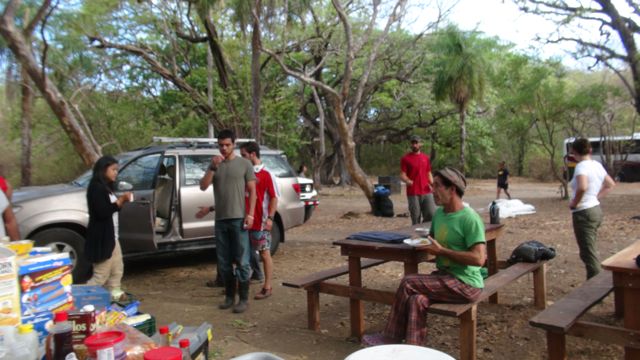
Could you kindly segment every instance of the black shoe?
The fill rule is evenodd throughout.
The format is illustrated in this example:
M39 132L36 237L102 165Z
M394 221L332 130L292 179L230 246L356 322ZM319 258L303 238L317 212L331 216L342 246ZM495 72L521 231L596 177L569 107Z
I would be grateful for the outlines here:
M239 289L239 299L238 303L234 306L233 312L236 313L242 313L246 311L248 307L249 282L239 282L238 291Z
M225 299L223 303L219 304L218 308L223 310L231 308L234 304L234 298L232 297L226 297L225 295ZM234 311L235 313L235 309L234 307Z

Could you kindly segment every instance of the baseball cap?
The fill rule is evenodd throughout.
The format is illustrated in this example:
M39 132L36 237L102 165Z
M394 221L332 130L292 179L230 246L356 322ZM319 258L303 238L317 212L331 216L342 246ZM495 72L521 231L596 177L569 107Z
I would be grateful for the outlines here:
M465 191L467 184L465 176L458 170L452 167L446 167L433 174L435 175L439 175L448 180L453 184L460 190L463 192Z
M412 135L410 138L410 141L413 142L421 142L422 140L420 136L416 135Z

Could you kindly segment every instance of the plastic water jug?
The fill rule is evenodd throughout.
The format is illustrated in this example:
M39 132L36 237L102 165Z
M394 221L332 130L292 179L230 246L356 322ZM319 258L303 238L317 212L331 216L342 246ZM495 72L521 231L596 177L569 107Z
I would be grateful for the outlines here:
M15 339L15 345L13 349L13 359L18 360L35 360L39 358L39 348L38 335L33 329L33 324L24 324L18 326L18 333Z
M490 206L489 209L490 220L490 224L500 224L499 207L495 201L493 201Z

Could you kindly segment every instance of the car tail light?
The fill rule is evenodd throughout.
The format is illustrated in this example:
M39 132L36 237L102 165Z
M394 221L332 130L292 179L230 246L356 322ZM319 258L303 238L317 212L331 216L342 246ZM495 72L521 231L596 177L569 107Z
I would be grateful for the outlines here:
M299 183L296 183L292 184L294 190L299 196L301 192L301 188Z

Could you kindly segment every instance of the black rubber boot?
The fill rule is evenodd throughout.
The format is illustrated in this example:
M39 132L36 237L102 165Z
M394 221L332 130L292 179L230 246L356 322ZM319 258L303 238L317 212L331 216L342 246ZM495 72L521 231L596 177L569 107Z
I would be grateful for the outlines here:
M233 275L227 279L226 278L224 282L225 292L225 299L223 303L219 305L219 309L227 309L231 308L234 304L235 300L236 286L236 279Z
M248 307L249 284L248 280L247 282L239 282L239 299L238 303L234 306L233 311L235 313L242 313L246 311Z

